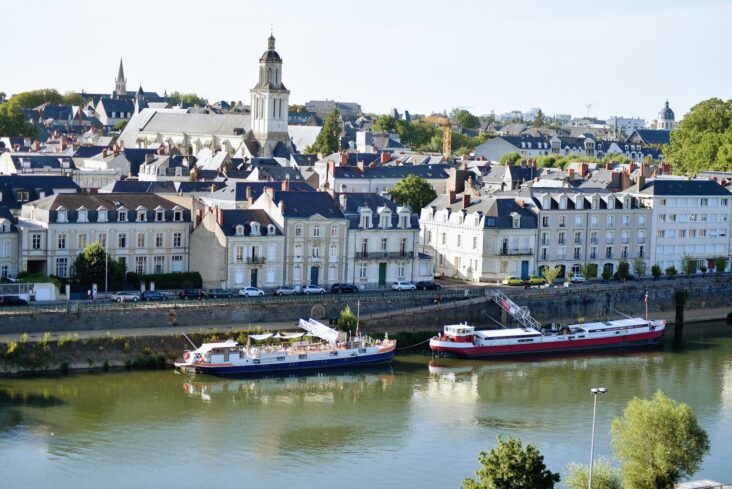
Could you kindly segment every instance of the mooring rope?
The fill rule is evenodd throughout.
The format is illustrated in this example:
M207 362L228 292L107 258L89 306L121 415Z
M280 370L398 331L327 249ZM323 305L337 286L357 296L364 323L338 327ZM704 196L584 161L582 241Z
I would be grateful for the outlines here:
M428 342L433 338L429 338L425 340L415 344L409 346L398 348L396 348L396 351L407 349L409 349L423 344Z

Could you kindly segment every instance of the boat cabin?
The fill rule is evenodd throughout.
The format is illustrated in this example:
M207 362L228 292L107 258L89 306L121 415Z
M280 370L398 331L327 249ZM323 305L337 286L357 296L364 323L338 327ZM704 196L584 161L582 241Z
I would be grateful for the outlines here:
M475 333L475 328L466 324L460 324L456 325L446 325L444 328L444 341L464 342L471 343L473 342Z

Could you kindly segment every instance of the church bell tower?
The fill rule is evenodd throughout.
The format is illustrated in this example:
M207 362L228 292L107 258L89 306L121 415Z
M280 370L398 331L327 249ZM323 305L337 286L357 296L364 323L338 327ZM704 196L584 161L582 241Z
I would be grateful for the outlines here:
M124 74L123 65L122 59L120 59L119 69L118 70L118 74L115 80L115 90L114 94L117 96L126 96L126 79Z

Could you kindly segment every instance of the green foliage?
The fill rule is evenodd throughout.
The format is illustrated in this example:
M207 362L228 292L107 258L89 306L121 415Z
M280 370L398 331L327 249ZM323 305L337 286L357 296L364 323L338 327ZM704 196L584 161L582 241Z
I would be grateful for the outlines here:
M24 115L20 110L20 105L16 102L8 102L0 103L0 133L4 136L19 136L36 138L38 134L37 128L31 124L26 123Z
M544 115L540 108L533 122L533 127L539 127L543 126L545 122L544 119Z
M724 101L718 98L712 98L697 104L686 114L676 130L670 133L670 145L664 148L664 155L671 163L676 173L694 174L704 170L732 171L732 100Z
M138 276L138 287L141 282L147 283L154 282L156 289L177 289L202 288L202 278L199 272L186 272L182 273L149 274Z
M8 102L16 104L19 108L35 108L47 102L54 104L62 104L64 99L58 91L54 89L38 89L19 93L13 96Z
M662 271L661 267L657 264L656 264L652 266L651 270L652 276L656 279L657 279L661 276L662 272Z
M30 274L26 271L21 271L23 272L19 272L16 278L17 282L26 283L53 283L59 290L63 290L63 281L55 276L47 276L43 274Z
M672 489L684 478L692 476L699 468L704 456L711 449L707 433L699 425L695 415L688 405L674 401L658 390L650 400L633 399L627 405L622 418L615 419L612 424L612 443L622 464L623 479L626 487L642 489Z
M450 119L453 123L461 124L463 128L474 129L479 129L481 124L480 118L474 115L467 110L463 109L461 110L454 111L454 116L452 112Z
M181 104L189 104L201 106L205 106L208 102L205 98L201 97L195 93L181 93L177 91L173 91L168 97L171 103L175 105Z
M604 281L609 281L612 277L612 275L609 269L604 268L602 273L601 276Z
M70 333L65 335L61 335L57 341L57 346L60 347L64 346L67 343L75 343L79 340L79 336L78 333Z
M340 114L338 110L334 109L326 118L322 127L311 150L315 153L330 154L337 152L340 148L340 139L341 129Z
M678 272L676 268L673 265L667 268L666 267L665 273L667 276L672 277L676 276Z
M481 452L479 456L480 467L476 472L477 480L467 478L462 485L463 489L552 489L556 483L560 481L560 474L552 472L545 467L543 455L532 445L528 444L523 448L520 439L509 437L504 441L499 435L498 440L498 446L486 452Z
M400 205L409 205L413 212L418 212L425 206L434 200L437 196L436 192L427 181L416 175L409 175L401 180L390 189L389 193L392 200Z
M298 113L307 112L306 106L302 105L292 104L294 105L289 105L288 110L290 112L294 113Z
M586 263L582 268L582 272L583 274L587 279L596 278L598 273L598 265L595 263Z
M23 333L21 336L20 340L22 344L26 344L28 342L29 336L27 333Z
M551 268L548 266L544 266L542 270L542 275L547 282L548 285L551 285L559 276L561 272L561 267L557 266Z
M97 241L86 246L74 261L73 268L73 278L81 284L87 287L94 283L101 285L105 283L105 256L107 256L106 265L108 283L115 283L121 281L124 276L124 267L117 261L107 254L104 248Z
M83 105L83 99L81 94L70 91L66 91L62 97L61 103L65 105L74 105L78 106Z
M128 120L126 119L122 119L114 125L114 129L117 131L123 131L126 126L128 122Z
M618 271L617 269L618 278L621 280L627 280L630 274L630 266L627 260L621 260L618 265Z
M399 121L397 127L397 131L400 136L402 143L413 148L420 149L430 145L433 137L438 134L438 129L429 124L418 122L407 123L404 121Z
M682 255L682 270L684 274L689 275L695 274L697 270L697 261L691 256L687 254Z
M44 332L39 342L42 348L47 349L50 341L51 340L51 336L50 332Z
M7 342L6 349L6 356L10 356L14 354L16 351L18 347L18 343L14 341L11 340Z
M338 325L339 329L353 333L356 329L358 319L353 313L348 305L341 311L338 320Z
M641 258L635 258L632 263L633 267L633 272L636 277L642 277L646 275L647 265L645 261Z
M460 155L465 155L469 154L479 145L493 137L492 135L487 134L483 134L473 137L453 131L451 131L451 135L452 153ZM442 152L443 148L443 141L444 133L442 129L432 128L433 132L428 144L416 148L421 151L434 152ZM425 136L429 133L425 131L423 135Z
M728 261L727 257L723 256L713 257L714 268L715 266L715 271L718 273L723 272L726 270Z
M593 464L593 470L592 489L622 489L622 472L605 459L598 459ZM589 484L589 466L575 463L570 463L567 468L568 475L565 484L570 489L587 489Z
M521 158L521 156L517 153L508 153L503 155L500 159L500 163L503 165L513 165L517 163Z
M397 132L397 124L398 120L392 116L388 115L381 115L375 122L373 126L373 130L376 131Z

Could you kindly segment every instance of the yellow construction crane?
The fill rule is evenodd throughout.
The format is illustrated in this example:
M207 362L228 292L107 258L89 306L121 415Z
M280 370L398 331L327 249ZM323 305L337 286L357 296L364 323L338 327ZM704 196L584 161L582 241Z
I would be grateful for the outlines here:
M424 121L431 124L436 124L443 128L443 155L446 160L449 160L451 153L451 124L448 118L444 116L434 115L429 115L424 118Z

